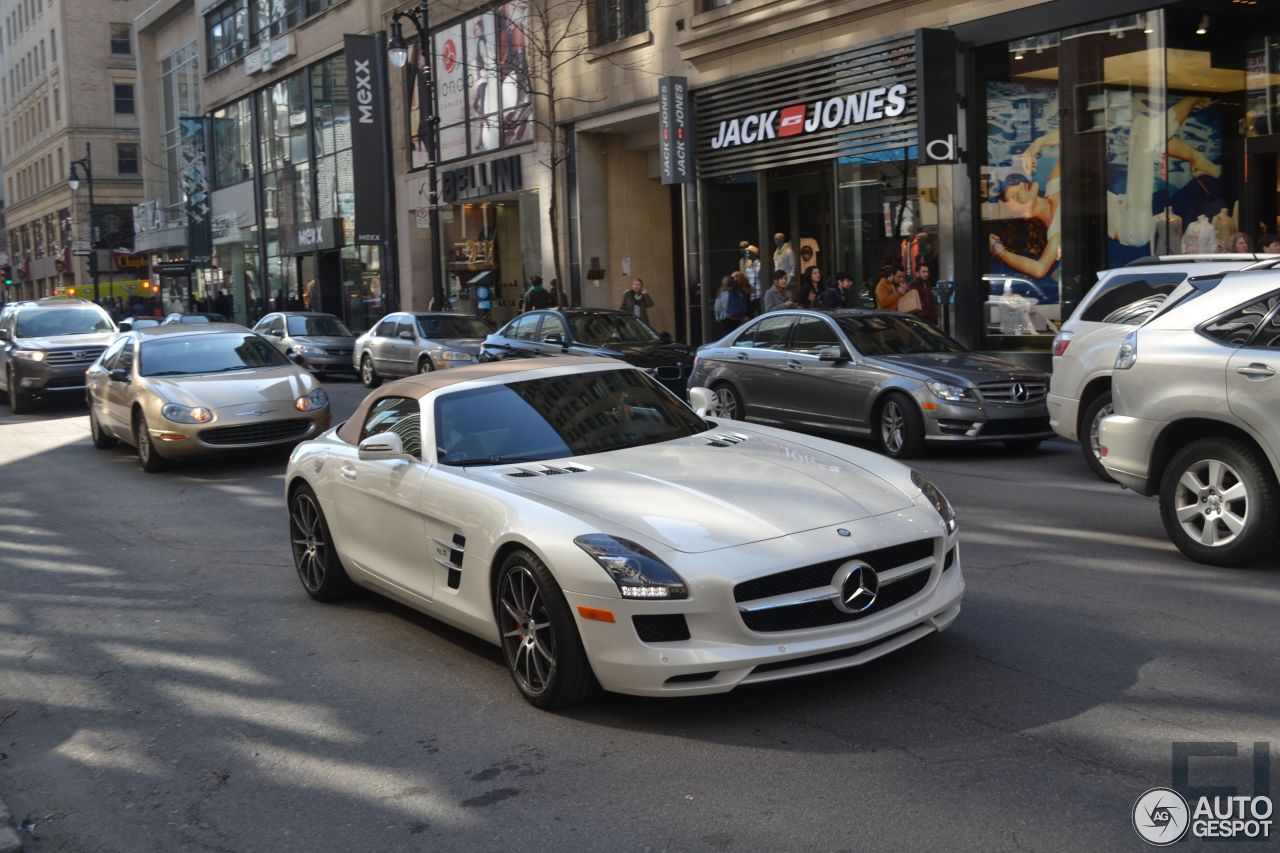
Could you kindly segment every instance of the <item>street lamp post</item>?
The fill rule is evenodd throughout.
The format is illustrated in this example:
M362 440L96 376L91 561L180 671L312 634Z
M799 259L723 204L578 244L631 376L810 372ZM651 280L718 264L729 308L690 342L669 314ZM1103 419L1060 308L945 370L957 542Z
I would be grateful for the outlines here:
M430 287L433 305L442 306L444 300L440 279L440 271L443 258L439 217L437 170L439 135L439 120L435 110L435 94L433 45L429 30L429 0L419 0L417 7L411 10L393 12L391 20L391 30L388 45L388 59L397 68L404 68L408 59L408 50L403 36L402 21L407 19L415 28L423 58L423 67L419 77L419 110L425 113L425 132L428 150L428 207L430 215L430 233L432 256Z
M91 159L91 145L86 142L86 156L81 159L71 161L68 182L70 189L74 192L78 190L80 182L77 166L83 169L88 193L88 217L90 252L88 258L89 272L92 280L93 292L93 302L98 303L99 293L98 241L95 227L94 212L95 208L93 192L93 179Z

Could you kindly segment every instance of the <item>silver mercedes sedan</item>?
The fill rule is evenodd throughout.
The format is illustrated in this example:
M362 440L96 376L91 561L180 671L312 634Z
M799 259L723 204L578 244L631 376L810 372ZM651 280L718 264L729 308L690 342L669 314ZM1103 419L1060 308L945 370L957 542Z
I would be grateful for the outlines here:
M355 341L352 363L366 387L375 388L386 378L393 378L477 363L483 339L493 331L479 318L472 314L435 312L395 312L384 317Z
M942 332L906 314L851 309L833 312L786 310L769 312L697 352L689 387L708 387L716 394L714 413L722 417L873 437L889 457L906 458L921 455L926 443L935 444L1001 441L1012 449L1030 451L1052 435L1045 400L1049 375L969 350Z

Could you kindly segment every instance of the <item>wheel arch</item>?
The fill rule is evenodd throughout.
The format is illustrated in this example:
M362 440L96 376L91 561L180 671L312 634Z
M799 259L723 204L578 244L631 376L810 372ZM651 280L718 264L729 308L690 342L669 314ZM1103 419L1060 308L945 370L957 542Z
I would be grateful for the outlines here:
M1218 437L1236 440L1259 452L1276 471L1278 461L1251 432L1241 426L1208 418L1189 418L1171 423L1161 431L1153 447L1147 477L1147 494L1152 495L1159 493L1159 485L1172 458L1180 449L1197 439Z
M868 411L868 424L873 434L877 434L877 423L883 406L890 396L895 394L908 398L923 421L925 414L918 400L915 395L905 382L892 382L882 386L870 397L870 407Z
M527 550L540 560L555 577L554 570L551 563L533 544L522 538L509 538L497 544L490 562L488 584L490 605L496 624L497 614L497 592L498 576L503 563L512 553L522 550Z
M1084 412L1094 399L1104 393L1110 393L1112 377L1110 373L1091 377L1081 390L1077 411L1077 422L1082 418Z

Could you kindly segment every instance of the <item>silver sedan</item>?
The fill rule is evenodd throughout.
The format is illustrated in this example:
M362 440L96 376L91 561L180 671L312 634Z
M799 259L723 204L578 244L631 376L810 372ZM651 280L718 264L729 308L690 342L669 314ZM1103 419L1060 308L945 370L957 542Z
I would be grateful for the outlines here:
M396 312L383 317L373 328L356 339L352 363L366 387L375 388L385 379L477 363L482 341L492 331L481 319L471 314L436 312Z
M1049 375L972 351L909 314L856 310L831 312L791 310L769 312L698 351L689 386L710 388L715 394L715 413L722 417L874 437L886 454L899 459L921 455L926 444L1000 441L1014 449L1031 450L1051 435L1045 399Z
M314 312L275 312L265 316L253 327L253 331L265 337L287 356L297 357L297 363L318 375L335 372L348 373L354 368L352 359L355 337L338 318L330 314Z

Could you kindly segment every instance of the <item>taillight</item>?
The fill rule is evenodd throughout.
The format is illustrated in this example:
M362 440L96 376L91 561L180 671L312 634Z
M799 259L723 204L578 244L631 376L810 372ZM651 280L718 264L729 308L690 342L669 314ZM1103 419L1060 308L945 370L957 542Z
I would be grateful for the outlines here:
M1058 333L1053 340L1052 353L1054 357L1060 357L1066 352L1073 336L1072 332L1064 331Z

